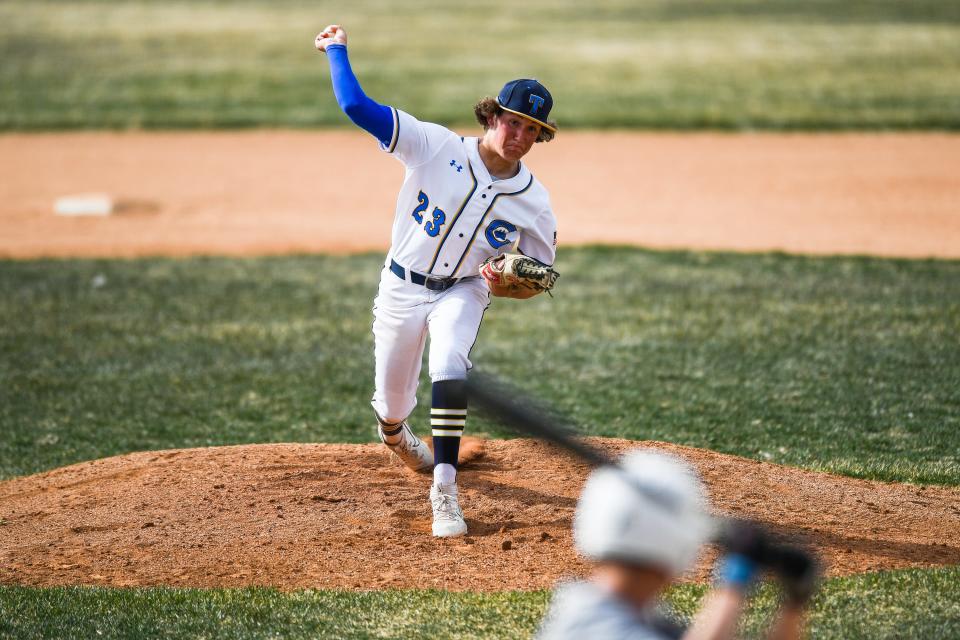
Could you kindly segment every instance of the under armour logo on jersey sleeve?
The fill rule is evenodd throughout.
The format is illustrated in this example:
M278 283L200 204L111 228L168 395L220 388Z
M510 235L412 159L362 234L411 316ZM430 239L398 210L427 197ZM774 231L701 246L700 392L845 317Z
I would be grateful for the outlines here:
M456 160L451 160L449 164L451 167L455 167L458 173L462 172L463 166L457 163Z

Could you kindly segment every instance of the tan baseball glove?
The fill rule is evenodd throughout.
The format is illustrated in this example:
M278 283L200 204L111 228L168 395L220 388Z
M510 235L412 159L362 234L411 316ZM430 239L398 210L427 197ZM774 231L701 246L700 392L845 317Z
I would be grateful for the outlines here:
M549 292L554 286L559 275L553 268L533 258L519 254L503 254L488 258L480 265L479 272L484 278L495 295L505 295L509 297L526 298L544 291Z

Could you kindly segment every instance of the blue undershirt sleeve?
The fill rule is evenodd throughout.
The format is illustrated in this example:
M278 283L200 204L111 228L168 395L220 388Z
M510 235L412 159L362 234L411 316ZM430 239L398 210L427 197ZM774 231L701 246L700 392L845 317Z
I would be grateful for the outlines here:
M353 72L349 62L346 45L328 45L326 51L329 61L334 92L339 106L355 124L372 134L384 145L390 145L393 133L393 115L390 107L378 103L366 96Z

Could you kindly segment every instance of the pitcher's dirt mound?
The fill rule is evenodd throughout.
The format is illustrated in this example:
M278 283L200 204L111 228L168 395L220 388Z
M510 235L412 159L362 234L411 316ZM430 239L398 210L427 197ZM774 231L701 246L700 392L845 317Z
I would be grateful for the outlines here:
M0 583L49 586L66 584L216 586L273 585L282 588L315 587L361 589L392 587L498 590L549 587L557 578L586 570L571 548L571 516L587 469L544 444L529 440L487 441L483 452L462 469L461 488L470 534L461 539L437 540L430 537L429 476L406 471L379 445L260 445L138 453L80 464L0 484ZM831 574L960 563L960 489L890 484L849 479L665 444L591 438L592 443L614 453L642 443L675 452L697 465L709 484L714 502L725 513L758 518L778 531L805 538L823 554ZM705 557L693 577L704 578L708 566Z

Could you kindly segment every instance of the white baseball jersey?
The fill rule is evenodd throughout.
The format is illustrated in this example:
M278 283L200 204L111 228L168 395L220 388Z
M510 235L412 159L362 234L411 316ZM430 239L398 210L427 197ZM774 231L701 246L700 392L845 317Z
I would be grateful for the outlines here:
M422 122L393 108L394 130L390 144L380 146L403 162L407 170L398 198L389 252L374 305L375 369L374 410L390 423L405 419L414 410L423 350L429 333L429 372L432 382L464 379L472 365L468 357L477 337L484 312L490 302L489 289L477 271L485 258L516 250L552 266L555 257L556 221L545 189L521 162L518 174L510 179L493 180L479 155L477 138L462 137L441 126ZM439 278L457 278L457 283L441 291L431 290L415 279L412 273Z
M462 137L442 126L419 121L403 111L393 109L394 131L390 144L382 147L406 165L405 179L397 200L390 256L402 266L420 273L440 277L464 277L477 275L480 264L488 257L516 250L551 266L555 260L556 222L546 190L521 161L518 174L512 178L496 180L491 177L479 155L477 137Z

